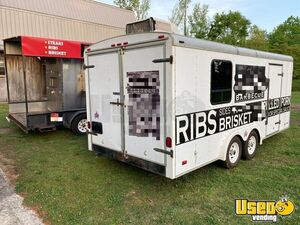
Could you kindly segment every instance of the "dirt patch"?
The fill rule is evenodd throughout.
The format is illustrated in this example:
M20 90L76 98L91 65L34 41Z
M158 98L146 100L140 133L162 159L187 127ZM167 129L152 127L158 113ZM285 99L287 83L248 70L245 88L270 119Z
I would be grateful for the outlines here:
M6 158L1 154L0 155L0 168L2 169L9 181L11 186L15 187L15 184L18 177L18 174L16 173L16 169L14 161Z
M0 134L7 134L11 132L13 130L10 128L0 128Z
M23 205L23 199L19 194L18 196L9 184L8 179L4 173L0 168L0 218L1 224L6 225L43 225L42 221L41 220L34 211L30 210Z
M300 113L300 104L296 104L292 105L292 110L298 113ZM300 126L300 119L296 118L291 118L291 123L296 125Z
M300 111L300 104L296 104L292 105L292 110L299 111Z

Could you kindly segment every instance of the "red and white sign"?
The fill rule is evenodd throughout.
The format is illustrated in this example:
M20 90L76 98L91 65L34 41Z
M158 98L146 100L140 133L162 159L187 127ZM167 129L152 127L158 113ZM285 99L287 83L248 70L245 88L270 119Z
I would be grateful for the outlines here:
M51 113L50 116L50 121L53 122L63 122L63 117L60 116L59 113Z
M25 56L37 56L42 57L65 58L76 58L81 59L82 57L81 53L82 49L81 48L83 43L75 41L71 41L52 39L23 36L21 37L22 49L22 54Z

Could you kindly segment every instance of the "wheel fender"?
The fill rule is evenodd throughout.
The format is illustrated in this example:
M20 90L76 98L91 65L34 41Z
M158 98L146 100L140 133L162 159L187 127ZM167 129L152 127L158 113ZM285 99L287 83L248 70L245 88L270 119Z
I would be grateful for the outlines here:
M68 123L67 122L67 127L70 128L73 121L77 116L84 114L86 114L86 111L77 111L73 113L68 116L70 118L67 119Z
M78 116L84 114L86 114L86 111L79 111L75 113L74 114L71 118L70 120L70 124L72 124L73 120Z
M262 144L262 132L260 128L256 126L252 126L248 128L244 131L243 140L243 141L247 141L251 132L254 131L256 131L258 135L259 139L259 144Z
M220 148L221 148L220 155L219 159L224 161L226 158L227 149L230 142L235 136L238 136L242 141L246 141L248 139L249 135L253 130L257 131L258 135L259 135L260 143L262 143L261 132L259 128L254 126L250 126L252 127L243 128L245 129L238 130L234 132L229 134L221 143Z
M230 134L224 139L224 140L221 145L220 147L221 147L220 155L219 159L223 161L227 160L226 159L227 149L230 142L235 136L237 136L242 140L240 141L244 141L243 137L241 136L239 132L235 132Z

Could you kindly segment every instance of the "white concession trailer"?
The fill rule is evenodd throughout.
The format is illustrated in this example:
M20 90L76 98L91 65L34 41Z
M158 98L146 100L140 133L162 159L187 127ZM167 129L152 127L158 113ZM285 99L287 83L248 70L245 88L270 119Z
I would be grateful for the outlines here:
M293 63L292 57L253 50L162 32L149 32L121 36L102 41L89 47L85 52L88 135L88 148L98 153L173 179L218 160L222 160L227 168L235 167L241 158L250 159L254 157L257 147L264 139L290 127L290 104Z

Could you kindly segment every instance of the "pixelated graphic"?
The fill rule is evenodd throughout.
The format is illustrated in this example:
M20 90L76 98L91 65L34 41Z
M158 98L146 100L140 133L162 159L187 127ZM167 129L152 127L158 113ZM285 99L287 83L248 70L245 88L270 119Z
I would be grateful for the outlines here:
M128 110L129 120L129 136L148 137L153 137L157 140L160 140L160 86L159 71L141 71L137 72L127 72L127 91L129 98Z
M262 101L258 102L247 104L244 106L242 106L243 111L251 111L252 113L251 115L252 119L250 119L254 122L255 121L263 121L266 117L266 107L267 109L266 103L267 105L266 101Z
M269 83L269 82L265 75L265 67L261 66L240 65L236 65L236 70L235 81L234 90L236 95L235 98L235 102L239 102L244 101L256 99L263 99L265 95L264 95L266 90L268 89Z

